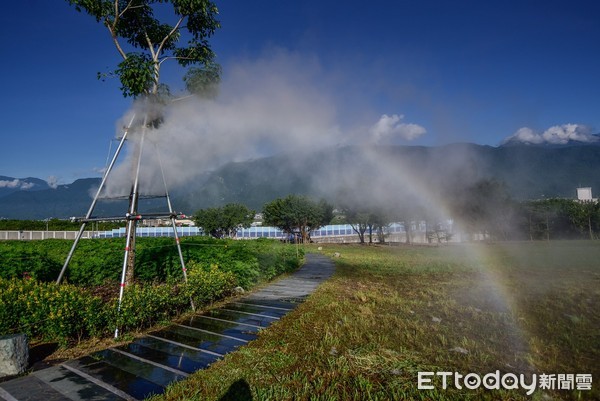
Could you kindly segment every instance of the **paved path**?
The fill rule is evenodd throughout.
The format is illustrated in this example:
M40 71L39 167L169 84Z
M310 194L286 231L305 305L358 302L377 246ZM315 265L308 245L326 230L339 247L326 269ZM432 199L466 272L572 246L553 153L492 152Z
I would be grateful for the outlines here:
M193 372L206 368L212 363L257 337L258 331L267 327L295 308L325 280L333 274L335 264L329 259L321 255L307 254L305 265L289 276L275 281L258 291L244 297L238 298L220 308L196 315L188 320L151 333L129 344L108 349L35 372L27 376L0 383L0 400L12 401L113 400L140 400L152 394L162 394L169 383L184 379Z

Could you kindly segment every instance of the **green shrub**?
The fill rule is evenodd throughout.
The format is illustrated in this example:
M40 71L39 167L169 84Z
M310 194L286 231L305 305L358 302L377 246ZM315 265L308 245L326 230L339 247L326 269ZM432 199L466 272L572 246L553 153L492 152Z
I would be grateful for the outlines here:
M48 253L36 248L29 248L25 246L24 241L16 241L12 242L4 242L0 243L0 277L5 278L21 278L25 277L30 278L35 278L44 281L48 281L57 277L61 267L60 263L50 257Z
M206 304L218 300L230 294L232 289L238 284L238 278L231 272L222 270L216 265L211 265L208 269L195 262L192 262L187 265L188 280L187 287L187 293L194 301L195 305Z
M113 302L109 303L107 309L110 316L109 329L117 327L123 330L139 330L148 327L161 321L167 320L189 308L189 297L186 296L186 292L179 285L155 284L145 285L135 284L125 288L123 299L120 310L118 310L118 299L114 299Z
M4 306L0 311L0 334L12 332L23 332L33 338L39 338L50 341L57 341L62 344L66 344L70 339L79 339L90 336L101 334L106 323L106 316L101 298L93 296L83 289L70 285L58 285L51 283L41 283L31 279L0 279L0 303Z
M59 342L63 344L91 336L102 336L113 332L116 326L123 330L136 330L146 328L158 322L171 319L189 308L191 298L198 307L225 297L238 284L246 289L298 267L304 254L298 248L271 240L239 241L202 238L183 238L182 243L188 278L187 286L183 281L177 249L172 238L139 238L136 252L137 259L135 275L138 282L125 288L121 309L117 313L118 293L108 299L94 295L93 290L108 281L118 283L123 261L123 239L90 240L82 241L67 271L67 283L55 286L54 281L73 242L61 240L27 241L6 241L0 243L0 333L24 332L32 338Z

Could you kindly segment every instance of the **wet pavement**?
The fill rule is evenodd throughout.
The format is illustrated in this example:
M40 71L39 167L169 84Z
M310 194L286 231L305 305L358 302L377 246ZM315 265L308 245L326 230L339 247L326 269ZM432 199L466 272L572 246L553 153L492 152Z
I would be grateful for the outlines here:
M189 374L207 367L227 354L257 338L259 331L275 323L298 305L334 272L334 264L328 257L308 253L305 265L289 276L279 279L257 291L228 303L220 308L208 311L149 334L129 344L111 348L48 368L15 379L0 383L0 400L11 401L35 401L90 400L94 401L117 400L141 400L153 394L161 394L170 383L185 379Z

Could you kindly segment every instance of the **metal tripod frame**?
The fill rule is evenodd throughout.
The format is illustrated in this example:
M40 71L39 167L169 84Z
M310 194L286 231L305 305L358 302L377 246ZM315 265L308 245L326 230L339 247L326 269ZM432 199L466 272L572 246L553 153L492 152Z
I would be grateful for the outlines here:
M139 197L139 182L143 150L147 127L147 116L145 116L143 122L140 142L136 150L135 171L131 192L129 197L130 201L129 209L125 217L127 224L126 236L127 236L122 269L117 313L120 313L125 290L128 261L131 252L135 252L132 242L135 242L137 222L143 217L136 210ZM58 277L56 283L60 284L71 260L78 244L82 237L88 222L103 220L102 218L93 218L91 217L102 192L126 141L129 132L132 128L136 115L134 114L128 125L125 129L118 146L103 176L99 187L96 192L85 217L81 219L82 223L67 257ZM187 283L187 271L184 260L176 225L176 214L173 210L162 162L158 148L155 143L154 147L157 154L160 166L169 213L168 215L172 224L177 249L185 283ZM193 310L195 310L195 306L190 296L190 303ZM106 218L106 220L121 220L122 216L118 218ZM119 329L117 326L114 337L118 337Z

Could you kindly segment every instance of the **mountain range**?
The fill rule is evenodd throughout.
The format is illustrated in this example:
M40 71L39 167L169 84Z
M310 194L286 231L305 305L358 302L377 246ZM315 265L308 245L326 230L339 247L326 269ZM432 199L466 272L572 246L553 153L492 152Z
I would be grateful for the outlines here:
M418 194L423 201L450 188L456 191L483 179L492 179L503 183L511 197L518 200L558 197L574 199L577 187L591 187L595 191L600 191L600 145L535 146L512 143L497 147L464 143L432 147L414 146L354 146L316 150L308 154L290 153L224 165L210 172L191 174L184 187L172 189L171 194L174 207L179 211L190 214L201 208L216 206L232 202L239 202L260 211L265 202L293 193L326 198L333 202L342 194L354 194L394 202L406 193ZM85 215L90 205L93 192L100 182L99 178L79 179L68 185L52 185L41 179L0 176L0 218L27 219L65 218ZM127 208L126 199L98 202L94 216L123 216ZM165 199L143 200L143 207L149 211L166 210Z

